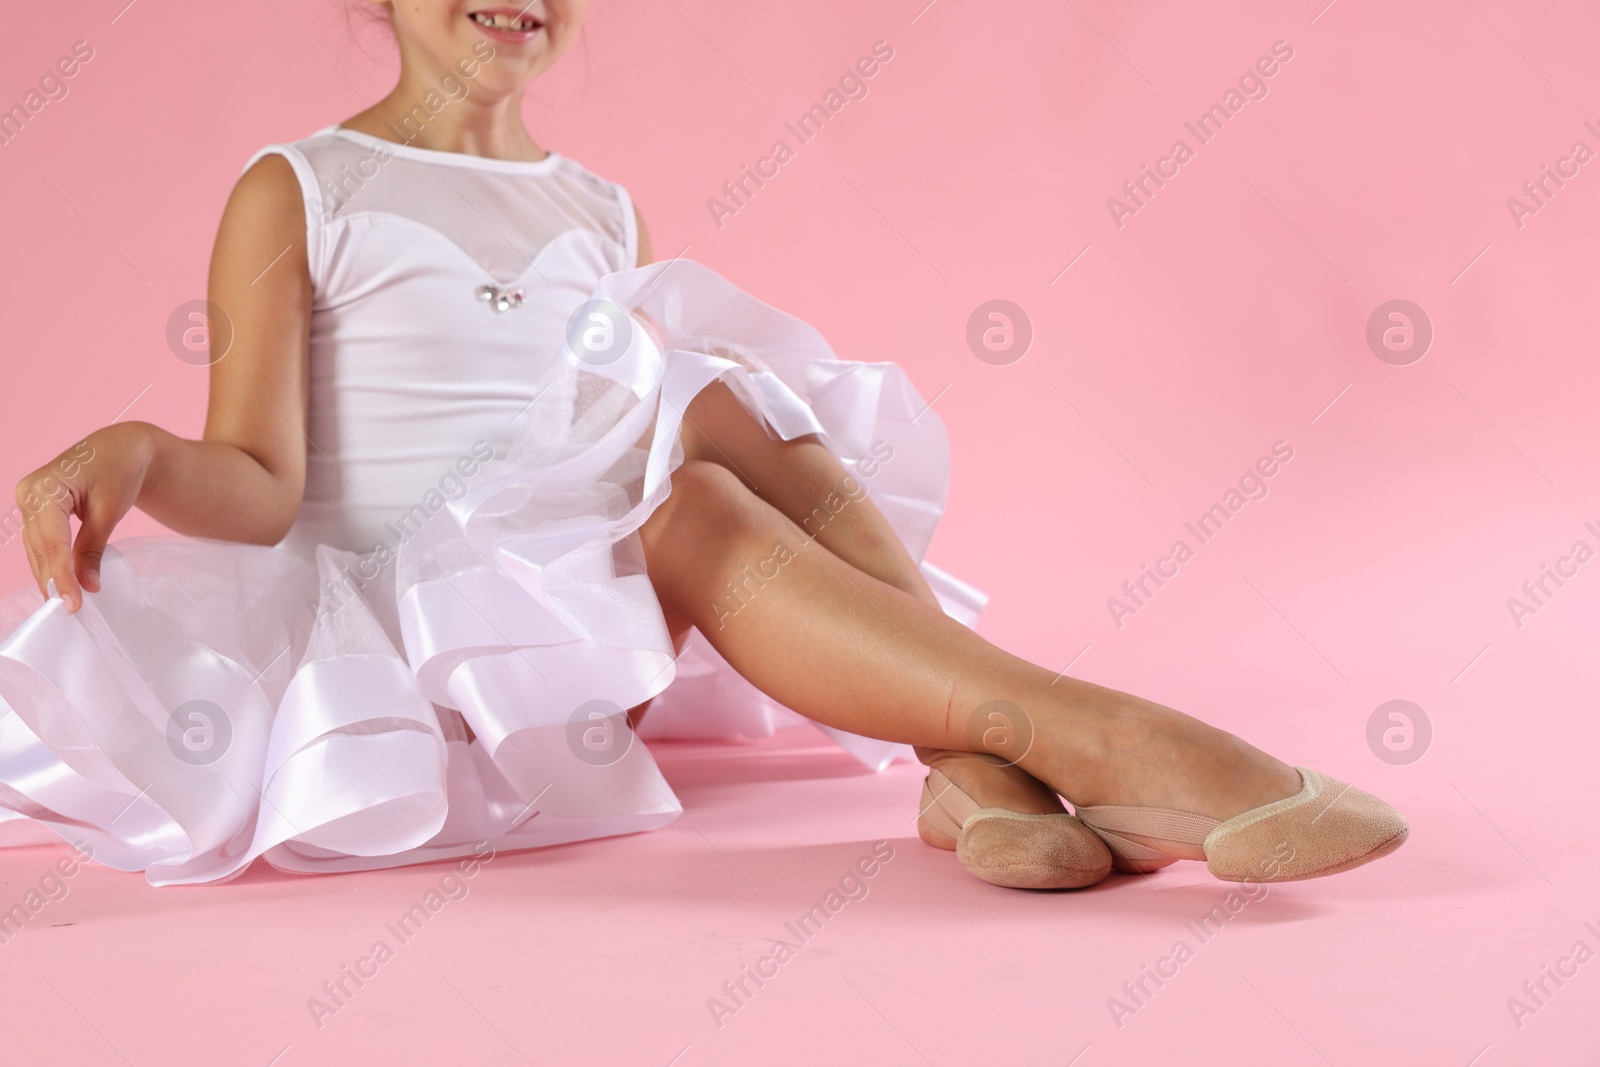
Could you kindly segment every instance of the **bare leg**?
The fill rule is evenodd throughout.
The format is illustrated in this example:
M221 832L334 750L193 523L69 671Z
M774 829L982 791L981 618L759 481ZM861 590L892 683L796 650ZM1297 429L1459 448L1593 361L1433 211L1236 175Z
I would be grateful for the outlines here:
M687 462L673 474L673 493L640 530L650 577L672 624L695 624L737 671L773 698L818 721L852 732L931 748L976 751L990 739L968 732L982 705L1001 699L1020 710L1033 735L998 738L987 746L1078 804L1145 804L1191 811L1222 820L1300 790L1294 769L1230 735L1168 708L1082 681L1061 677L999 649L922 600L856 569L812 542L796 524L750 491L727 468L699 460Z
M690 405L681 436L686 458L717 463L735 473L750 490L796 524L816 543L849 565L942 611L931 588L889 523L831 451L812 435L787 442L773 435L743 407L728 388L718 381L700 393ZM923 764L939 767L956 785L983 805L1031 813L1053 813L1065 810L1055 792L1015 766L994 757L917 745L916 754ZM928 843L954 850L957 841L939 834L919 819L919 832Z

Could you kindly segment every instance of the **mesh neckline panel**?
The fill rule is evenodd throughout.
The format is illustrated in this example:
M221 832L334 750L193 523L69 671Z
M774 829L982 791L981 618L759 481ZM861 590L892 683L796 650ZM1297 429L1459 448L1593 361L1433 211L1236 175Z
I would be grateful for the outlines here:
M399 216L438 234L479 265L488 279L504 285L523 278L546 247L564 234L575 230L599 234L627 249L629 221L619 188L554 152L537 162L497 160L412 147L332 126L298 144L316 177L323 225L362 216L373 216L372 223L381 225L385 216Z

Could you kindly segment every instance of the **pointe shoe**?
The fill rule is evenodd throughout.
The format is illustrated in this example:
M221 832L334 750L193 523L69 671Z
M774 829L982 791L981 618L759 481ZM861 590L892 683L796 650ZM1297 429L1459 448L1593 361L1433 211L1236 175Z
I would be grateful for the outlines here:
M1107 846L1075 817L1066 813L1023 813L1000 807L982 807L935 767L924 781L920 822L925 840L930 834L951 841L960 861L972 874L992 884L1010 888L1081 888L1096 884L1109 874L1113 861Z
M1307 768L1296 768L1304 784L1299 794L1249 810L1225 821L1193 813L1156 808L1108 805L1077 808L1079 819L1106 842L1122 870L1149 871L1182 858L1166 844L1201 848L1210 871L1218 879L1239 882L1279 882L1314 878L1348 870L1394 852L1408 837L1409 826L1393 808L1375 796Z

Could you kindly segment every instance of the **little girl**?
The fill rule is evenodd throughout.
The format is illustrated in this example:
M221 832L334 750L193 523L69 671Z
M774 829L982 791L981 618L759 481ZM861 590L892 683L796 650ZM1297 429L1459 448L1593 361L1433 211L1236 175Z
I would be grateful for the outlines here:
M1194 858L1225 880L1280 881L1340 872L1395 850L1408 827L1382 800L1323 775L1287 764L1175 710L1046 671L987 643L969 628L984 598L921 560L944 502L950 467L943 428L895 364L840 361L816 332L691 261L652 262L649 233L625 189L536 144L521 124L522 93L576 38L586 0L536 0L520 10L472 0L371 0L390 20L403 62L397 88L366 112L251 158L224 210L209 276L210 398L203 438L189 441L140 421L102 427L18 484L29 561L45 602L19 589L1 651L0 835L8 843L55 832L102 862L164 884L226 881L259 857L299 872L376 868L618 834L660 826L682 810L633 728L661 736L759 734L793 708L876 768L909 743L926 766L920 836L999 886L1073 887ZM181 536L108 539L135 504Z

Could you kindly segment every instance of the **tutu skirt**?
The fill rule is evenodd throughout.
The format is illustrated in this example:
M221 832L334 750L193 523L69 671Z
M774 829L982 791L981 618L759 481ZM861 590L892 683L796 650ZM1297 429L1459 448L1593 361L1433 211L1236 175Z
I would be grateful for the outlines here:
M277 869L305 873L372 869L658 828L683 810L641 739L754 737L803 719L765 697L729 667L698 632L676 650L647 574L636 530L669 495L683 413L698 392L719 379L780 438L818 434L920 562L943 509L950 473L945 429L896 364L839 360L814 328L757 300L698 263L678 260L605 276L583 309L607 336L602 347L571 337L543 379L508 448L467 476L426 492L390 536L367 552L318 542L299 531L271 547L167 535L113 540L101 565L102 588L76 614L27 586L0 600L0 834L8 846L64 838L109 867L144 872L152 885L226 882L261 857ZM925 563L922 567L949 614L971 625L985 602L981 593ZM869 768L881 769L906 747L818 726ZM653 700L638 736L628 728L625 710Z

